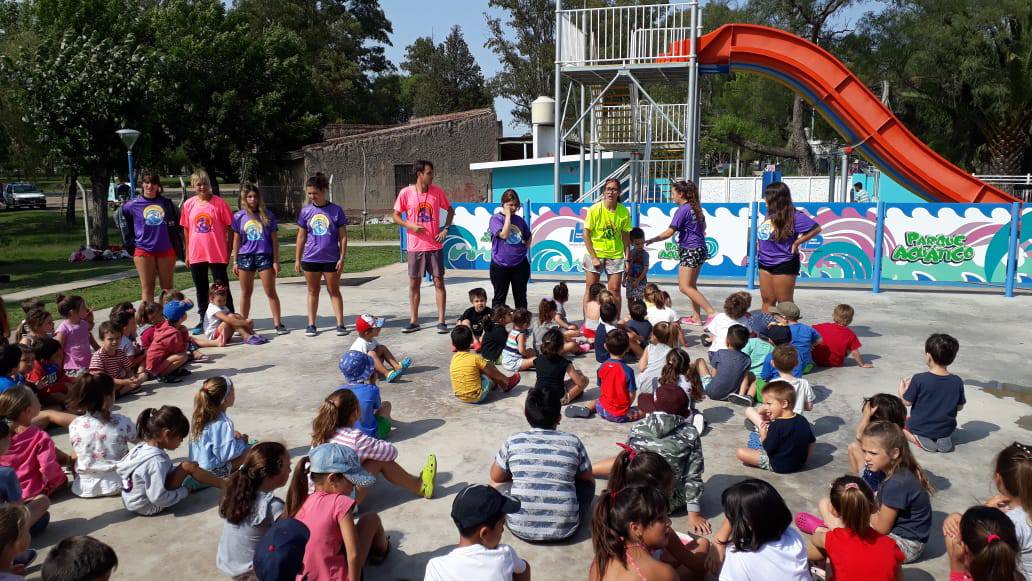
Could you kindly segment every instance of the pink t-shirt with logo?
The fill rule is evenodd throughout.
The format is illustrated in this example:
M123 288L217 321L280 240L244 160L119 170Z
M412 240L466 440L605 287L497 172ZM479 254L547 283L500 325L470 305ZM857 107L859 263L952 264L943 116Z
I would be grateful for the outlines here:
M214 195L206 202L202 201L196 196L189 198L182 206L180 223L183 228L188 230L188 258L191 263L205 263L228 264L227 233L232 223L232 213L227 202L220 197Z
M401 190L394 205L394 210L406 214L406 221L425 227L424 231L416 233L407 230L408 252L429 251L440 250L444 245L435 239L440 231L440 225L441 209L447 210L451 207L447 195L444 190L435 184L431 184L426 193L418 193L415 186L409 186Z

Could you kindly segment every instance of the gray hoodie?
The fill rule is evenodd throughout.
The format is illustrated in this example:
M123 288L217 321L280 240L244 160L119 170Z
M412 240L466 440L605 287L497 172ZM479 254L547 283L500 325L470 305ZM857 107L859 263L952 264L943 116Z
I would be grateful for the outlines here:
M188 489L184 487L168 491L165 486L166 477L174 468L166 451L146 443L142 443L129 451L127 455L116 464L116 470L122 481L122 497L124 505L129 510L147 516L153 515L176 504L188 495Z

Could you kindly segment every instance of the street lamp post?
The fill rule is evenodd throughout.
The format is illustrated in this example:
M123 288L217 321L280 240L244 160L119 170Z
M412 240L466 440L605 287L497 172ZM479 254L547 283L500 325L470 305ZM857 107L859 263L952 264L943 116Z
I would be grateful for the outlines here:
M130 198L135 197L136 193L135 189L133 167L133 159L132 148L142 133L133 129L121 129L116 132L124 143L127 149L130 190Z

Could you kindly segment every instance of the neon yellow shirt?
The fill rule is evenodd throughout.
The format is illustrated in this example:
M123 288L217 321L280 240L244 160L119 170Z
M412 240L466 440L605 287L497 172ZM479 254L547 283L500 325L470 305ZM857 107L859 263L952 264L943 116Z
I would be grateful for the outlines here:
M590 208L585 219L584 228L588 231L596 257L600 259L618 259L624 257L624 249L623 233L632 230L632 223L630 213L623 204L618 203L614 211L608 210L605 206L603 201L599 201Z

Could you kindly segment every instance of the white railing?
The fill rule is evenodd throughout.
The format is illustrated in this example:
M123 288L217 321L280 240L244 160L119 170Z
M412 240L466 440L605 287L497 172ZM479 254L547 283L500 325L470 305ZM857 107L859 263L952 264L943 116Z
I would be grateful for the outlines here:
M687 47L690 35L690 12L688 4L661 4L655 5L563 10L559 13L560 23L560 51L559 64L563 66L596 66L607 65L652 64L672 60L687 60Z
M607 146L620 146L629 145L641 147L650 139L649 133L651 130L651 142L653 146L684 145L684 129L688 104L662 104L656 107L649 103L639 104L637 119L630 104L597 106L593 109L593 134L598 136L598 143ZM676 124L672 126L668 118Z
M615 179L619 180L621 184L621 197L623 198L628 192L629 183L625 184L625 182L629 182L629 174L630 161L628 161L618 167L612 172L590 188L574 201L574 203L594 202L599 196L605 184L608 180Z
M1018 198L1025 203L1032 203L1032 174L1027 174L1023 175L974 175L979 179L1004 191Z

